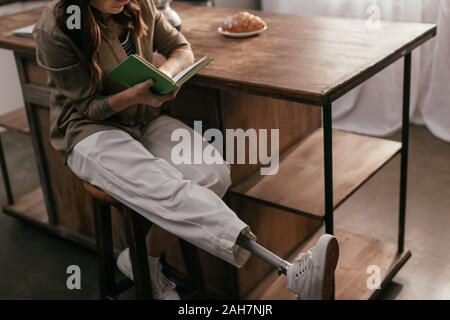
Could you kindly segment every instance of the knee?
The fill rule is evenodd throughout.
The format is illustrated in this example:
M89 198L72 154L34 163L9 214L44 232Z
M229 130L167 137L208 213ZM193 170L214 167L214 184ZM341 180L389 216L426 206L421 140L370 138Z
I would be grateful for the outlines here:
M224 164L225 165L213 165L205 167L204 170L205 175L203 179L203 183L199 183L203 186L206 187L216 193L219 197L223 198L227 191L231 185L231 172L229 166Z

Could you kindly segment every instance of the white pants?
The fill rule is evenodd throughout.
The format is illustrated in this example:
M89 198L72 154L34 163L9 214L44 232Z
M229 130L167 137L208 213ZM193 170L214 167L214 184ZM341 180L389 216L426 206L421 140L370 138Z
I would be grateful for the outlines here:
M231 184L229 166L225 164L205 165L191 164L175 165L171 160L172 147L179 142L171 142L171 134L175 129L184 128L190 131L192 136L199 134L178 120L166 116L162 116L151 122L145 129L142 141L137 141L123 130L111 130L98 132L84 139L75 146L68 157L68 165L77 176L100 188L113 197L131 208L161 228L238 267L242 267L249 257L250 253L236 245L237 238L241 232L252 239L256 239L249 228L221 199ZM204 141L204 146L208 145L208 141Z

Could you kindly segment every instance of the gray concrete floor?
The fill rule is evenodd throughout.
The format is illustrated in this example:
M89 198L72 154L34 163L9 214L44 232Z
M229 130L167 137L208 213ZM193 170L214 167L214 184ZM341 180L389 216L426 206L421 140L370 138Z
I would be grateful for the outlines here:
M410 173L407 225L407 245L413 253L413 257L399 273L383 295L382 299L450 299L450 293L450 218L450 145L434 138L424 127L413 127L411 134L411 150ZM98 298L96 263L95 256L93 252L35 229L0 213L0 295L0 299L94 299ZM397 229L398 190L399 176L399 161L397 158L379 173L339 209L336 214L337 227L391 241L396 241ZM9 132L2 135L15 191L16 196L34 189L38 184L35 162L29 137ZM73 264L80 266L82 274L81 290L68 290L66 286L66 268ZM5 203L4 189L0 187L0 202Z
M413 256L395 278L393 283L381 298L388 299L450 299L450 144L441 141L433 137L428 130L422 127L413 126L411 133L410 157L406 228L406 245L412 252ZM347 202L337 210L335 219L337 227L393 242L397 242L399 179L400 161L399 157L390 163ZM398 141L400 135L393 137Z
M97 288L97 267L94 253L79 246L38 230L4 214L0 214L0 274L0 299L94 299L98 297ZM18 133L8 132L1 135L3 142L14 192L16 197L30 191L34 190L39 184L38 176L30 138L30 137ZM67 275L66 270L68 266L74 264L81 267L81 290L68 290L66 286ZM2 182L0 193L0 200L3 205L6 201Z

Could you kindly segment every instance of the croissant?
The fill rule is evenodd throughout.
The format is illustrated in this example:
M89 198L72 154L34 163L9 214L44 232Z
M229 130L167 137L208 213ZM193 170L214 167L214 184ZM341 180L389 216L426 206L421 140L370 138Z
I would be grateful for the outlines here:
M260 17L253 15L248 12L239 12L239 13L226 19L225 20L222 27L222 30L227 32L238 33L251 32L260 30L264 28L266 24Z

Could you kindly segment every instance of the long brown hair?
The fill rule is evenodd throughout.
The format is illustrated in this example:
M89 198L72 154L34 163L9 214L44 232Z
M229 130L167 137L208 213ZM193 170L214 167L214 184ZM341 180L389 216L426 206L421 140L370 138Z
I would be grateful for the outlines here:
M96 86L101 86L102 72L98 62L98 52L101 40L101 33L100 24L105 24L104 17L101 12L90 5L91 0L60 0L55 9L55 14L58 26L63 32L67 34L79 49L86 54L90 76ZM141 37L147 33L148 28L141 16L141 9L139 4L139 0L131 0L124 8L121 13L113 16L116 22L125 27L134 31L137 37ZM81 13L81 29L69 29L67 26L67 19L71 16L67 12L67 8L72 5L79 6Z

